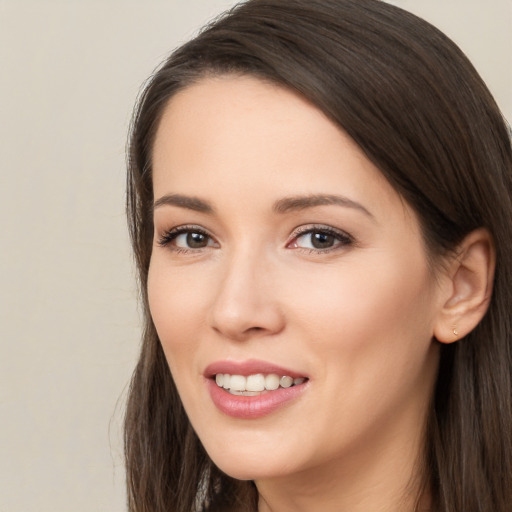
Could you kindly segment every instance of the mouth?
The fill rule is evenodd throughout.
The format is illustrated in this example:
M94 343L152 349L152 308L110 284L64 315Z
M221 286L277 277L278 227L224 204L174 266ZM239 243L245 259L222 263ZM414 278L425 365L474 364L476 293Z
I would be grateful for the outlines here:
M206 367L203 373L212 402L225 415L244 420L253 420L264 417L299 401L301 396L308 392L310 378L302 372L279 366L271 362L259 360L232 361L225 360L213 363Z
M269 392L278 390L280 388L286 389L291 387L300 385L307 381L307 377L292 377L288 375L281 375L274 373L266 374L258 373L245 376L237 374L217 373L212 377L219 388L222 388L232 395L241 396L258 396Z

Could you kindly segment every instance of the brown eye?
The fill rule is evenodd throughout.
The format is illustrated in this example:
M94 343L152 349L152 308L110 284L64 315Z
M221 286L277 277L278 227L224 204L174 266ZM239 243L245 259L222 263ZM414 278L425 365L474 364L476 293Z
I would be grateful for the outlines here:
M218 245L210 235L194 227L179 227L163 234L158 241L158 244L163 247L168 247L175 250L198 250L213 247L218 247Z
M207 246L208 244L209 237L203 233L192 232L185 234L186 242L186 247L194 249L203 248ZM179 237L177 237L176 242L178 242Z
M205 233L200 232L191 230L191 231L182 232L173 237L172 243L175 247L185 249L201 249L210 246L214 245L212 238Z
M297 235L289 246L291 248L298 248L321 252L344 247L353 243L353 239L347 234L329 227L323 228L312 228L302 232Z
M331 234L319 232L315 232L310 234L311 242L312 247L316 249L326 249L332 247L336 241L334 236Z

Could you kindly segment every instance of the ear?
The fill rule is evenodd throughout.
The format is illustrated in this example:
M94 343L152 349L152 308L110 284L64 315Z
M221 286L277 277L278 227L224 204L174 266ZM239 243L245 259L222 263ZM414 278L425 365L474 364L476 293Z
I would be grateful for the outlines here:
M446 273L444 277L446 286L441 287L445 291L442 301L442 306L434 328L434 335L437 340L444 343L451 343L465 336L474 329L484 316L488 308L492 292L495 267L495 252L492 237L486 229L478 229L468 234L459 246L455 255L448 263Z

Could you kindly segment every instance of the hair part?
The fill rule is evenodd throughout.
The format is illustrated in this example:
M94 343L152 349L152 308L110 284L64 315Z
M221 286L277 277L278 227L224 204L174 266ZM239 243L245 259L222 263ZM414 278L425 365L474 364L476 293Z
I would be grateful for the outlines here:
M171 376L149 310L146 286L152 247L153 230L152 149L158 125L167 103L177 92L206 77L230 74L250 75L292 89L307 98L345 131L358 145L417 214L428 250L433 260L454 251L463 238L473 230L484 226L491 234L496 245L497 261L493 297L485 319L463 341L442 346L438 378L427 423L425 450L421 465L422 489L430 490L433 510L441 512L506 512L512 502L512 356L511 351L512 319L512 149L504 119L482 80L459 48L435 27L407 12L378 0L251 0L236 7L207 26L198 36L175 51L153 75L141 96L133 118L129 142L127 204L129 227L138 271L145 325L140 359L132 379L125 425L125 442L129 504L131 512L250 511L257 511L257 494L253 483L237 481L221 473L209 459L190 425Z

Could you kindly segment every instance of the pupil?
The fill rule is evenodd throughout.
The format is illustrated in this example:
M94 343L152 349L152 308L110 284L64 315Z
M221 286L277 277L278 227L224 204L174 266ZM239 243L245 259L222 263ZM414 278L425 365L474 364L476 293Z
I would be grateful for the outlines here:
M334 236L329 234L323 233L314 233L312 239L312 244L315 248L320 249L332 247L334 240Z
M206 236L200 233L188 233L187 236L187 243L188 247L193 248L201 248L206 246Z

